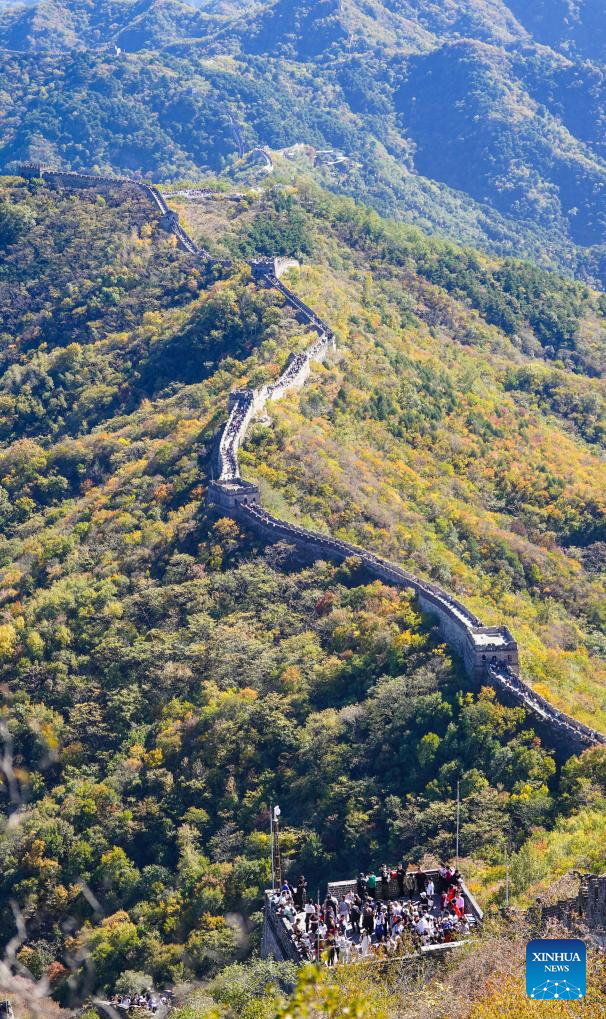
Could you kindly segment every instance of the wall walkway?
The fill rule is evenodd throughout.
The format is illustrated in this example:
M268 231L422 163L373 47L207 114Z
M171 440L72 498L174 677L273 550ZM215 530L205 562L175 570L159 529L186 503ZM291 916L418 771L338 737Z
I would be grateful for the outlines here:
M368 550L272 517L262 509L257 486L241 478L237 454L251 421L267 403L304 384L314 363L324 360L335 344L335 335L328 325L304 302L280 280L279 276L293 261L284 259L258 259L250 262L253 277L259 286L273 287L280 292L299 320L317 334L317 338L303 353L291 354L281 375L276 381L257 389L236 390L231 395L228 419L220 435L217 448L217 479L209 484L207 501L218 510L232 516L269 542L285 541L294 545L309 560L321 558L339 561L352 557L359 559L368 575L394 585L413 590L423 610L435 616L445 638L461 656L470 675L479 682L490 682L505 701L526 708L546 741L564 757L592 746L606 745L606 736L559 711L519 677L518 646L506 626L487 627L457 599L439 587L421 579ZM133 186L141 190L159 216L161 225L175 235L182 249L213 264L228 265L213 258L205 249L199 248L183 228L157 188L135 179L108 177L47 169L39 164L28 164L20 168L24 177L40 177L57 186L76 188L94 187Z

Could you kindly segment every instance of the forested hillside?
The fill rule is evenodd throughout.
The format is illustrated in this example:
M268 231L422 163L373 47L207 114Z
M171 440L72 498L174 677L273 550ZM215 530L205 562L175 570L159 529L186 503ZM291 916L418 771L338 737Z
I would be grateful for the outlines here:
M2 322L0 660L6 783L0 845L3 943L14 933L13 899L27 927L17 958L36 978L48 972L59 1001L110 989L124 969L148 972L157 985L213 975L258 945L259 896L268 879L268 806L278 800L283 810L285 864L304 868L312 884L388 860L453 854L456 779L461 784L461 851L483 896L501 895L503 846L511 843L513 889L521 895L573 865L603 870L604 751L594 749L559 772L521 709L504 708L491 690L474 691L431 623L406 594L363 581L355 563L301 567L287 547L266 548L204 508L214 435L225 418L229 389L277 377L289 352L310 340L274 292L256 288L240 255L278 251L307 258L293 283L338 331L338 355L254 428L242 461L278 514L352 537L456 591L485 616L510 623L524 653L524 673L556 704L606 730L604 690L603 303L595 293L513 261L499 263L427 238L301 181L298 187L252 193L237 202L180 205L193 230L215 253L236 257L232 271L206 270L162 232L131 189L55 192L41 182L4 178L0 203ZM240 980L264 989L269 975L261 968L219 976L211 1000L232 1002Z
M233 4L209 0L192 6L172 0L120 3L43 1L26 6L7 4L0 15L0 88L4 105L0 162L5 168L18 159L34 158L69 167L143 173L162 180L230 167L238 155L238 136L246 149L263 143L276 151L299 143L341 150L349 160L318 172L323 182L399 219L500 254L520 254L602 285L606 279L604 247L606 166L604 147L605 93L603 20L598 0L574 6L551 0L538 4L497 0L458 0L450 4L340 0Z
M298 201L299 237L293 237L292 199L276 193L273 212L260 202L255 212L242 203L242 240L233 213L225 218L228 231L217 251L249 249L249 245L286 246L289 253L307 250L325 263L321 269L311 265L296 277L296 289L340 332L342 359L307 385L298 402L285 401L276 408L278 428L257 428L245 459L264 486L264 499L283 511L287 502L304 521L325 522L334 533L394 556L464 596L478 614L522 628L525 665L549 695L587 719L603 711L603 567L600 558L604 543L603 466L604 381L602 296L512 260L496 264L384 221L344 200L331 202L315 188L303 186ZM209 245L211 222L195 206L181 208ZM280 226L289 231L281 243Z

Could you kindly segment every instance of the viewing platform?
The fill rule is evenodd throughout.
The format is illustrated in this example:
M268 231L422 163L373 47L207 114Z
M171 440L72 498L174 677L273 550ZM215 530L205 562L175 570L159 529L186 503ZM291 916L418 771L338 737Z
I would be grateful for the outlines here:
M363 960L396 961L422 956L437 958L461 946L482 923L483 912L458 872L448 868L423 871L410 869L399 879L391 871L389 882L384 884L378 877L375 889L360 895L360 879L329 882L323 903L314 903L298 895L299 888L284 883L281 891L265 890L262 957L301 964L312 961L333 965Z

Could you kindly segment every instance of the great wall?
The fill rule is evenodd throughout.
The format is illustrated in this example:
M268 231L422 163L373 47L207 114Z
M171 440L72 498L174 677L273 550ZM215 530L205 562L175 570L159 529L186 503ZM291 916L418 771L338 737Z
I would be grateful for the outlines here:
M282 373L277 380L258 389L235 390L230 397L229 416L218 438L216 450L216 477L208 485L208 503L215 509L232 517L267 542L289 542L305 560L328 559L341 562L352 557L358 560L368 576L399 587L413 590L423 611L435 618L444 637L460 656L470 677L478 684L484 682L492 685L506 703L525 707L544 740L562 759L593 746L606 745L606 736L561 712L535 691L520 677L517 643L506 626L486 626L458 600L439 587L421 579L369 550L271 516L261 506L258 486L241 478L238 460L238 452L252 420L266 405L305 383L314 362L321 362L335 346L335 337L330 327L278 278L293 262L280 258L254 260L249 263L256 285L278 290L299 321L317 334L317 339L300 354L291 354ZM212 264L228 267L229 263L215 259L190 238L158 189L140 180L50 170L38 164L21 166L22 176L42 178L52 185L75 188L128 186L140 189L159 215L160 226L176 236L178 245L190 254Z

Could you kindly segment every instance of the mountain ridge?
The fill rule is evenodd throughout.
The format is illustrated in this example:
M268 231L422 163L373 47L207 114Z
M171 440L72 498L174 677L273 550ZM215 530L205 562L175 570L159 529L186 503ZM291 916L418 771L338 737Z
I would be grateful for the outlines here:
M517 253L602 286L606 280L604 124L606 120L605 60L562 42L550 49L517 21L511 5L462 2L450 5L318 3L279 0L238 10L210 3L197 8L166 4L71 4L64 17L61 6L40 4L20 14L9 8L0 18L0 45L4 44L0 83L28 81L27 96L18 83L6 112L2 164L31 158L78 170L97 169L140 174L162 180L193 177L202 170L232 172L238 156L228 117L236 117L248 149L264 145L276 151L298 143L339 149L350 159L337 170L323 169L320 182L374 205L379 211L499 254ZM39 15L51 21L19 39L19 25ZM44 53L45 41L61 49ZM8 52L21 44L24 52Z
M135 966L157 984L255 979L259 964L232 965L256 943L259 892L268 885L267 804L280 802L285 818L284 865L301 867L314 882L405 853L420 859L452 854L455 812L460 811L461 866L489 900L501 901L504 847L510 846L512 879L520 896L584 859L602 870L603 750L597 746L559 771L524 706L504 707L490 689L476 690L408 592L366 581L352 560L301 567L284 543L268 547L235 521L205 511L216 442L233 389L278 385L289 353L308 349L309 331L273 291L254 285L247 262L276 251L305 261L291 279L306 305L335 326L341 351L253 424L239 456L273 515L397 559L466 601L474 614L514 622L533 685L592 725L605 718L603 611L605 581L603 479L604 314L601 295L520 262L500 261L430 238L320 189L309 176L216 197L217 180L170 199L196 246L211 252L214 270L162 227L165 207L131 185L76 192L32 179L2 178L0 307L7 335L0 385L0 520L0 678L19 779L23 821L0 830L0 913L9 934L15 895L27 917L28 938L18 959L34 973L55 966L54 996L66 1003L89 993L82 970L69 962L74 945L105 995ZM593 538L586 555L573 541L580 533ZM242 917L238 940L224 915ZM558 854L562 829L574 847ZM84 881L98 906L80 892ZM60 924L69 915L69 943Z

